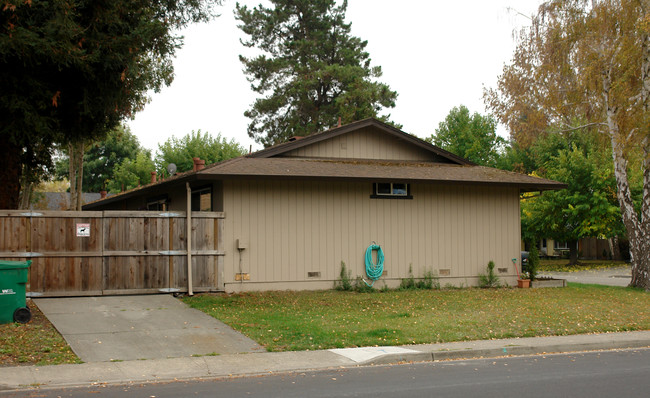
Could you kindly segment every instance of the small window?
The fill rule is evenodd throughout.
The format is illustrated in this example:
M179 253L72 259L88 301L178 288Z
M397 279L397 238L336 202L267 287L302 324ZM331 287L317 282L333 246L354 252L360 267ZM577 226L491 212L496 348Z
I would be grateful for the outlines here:
M168 200L167 196L163 196L165 197L160 197L152 198L148 199L147 204L147 210L158 211L167 211L168 209Z
M376 184L376 194L379 195L391 195L392 191L392 184L388 183L380 183Z
M204 188L192 191L191 198L192 203L191 206L192 211L212 211L212 200L211 195L212 191L211 187Z
M569 249L568 242L559 242L555 241L554 244L554 249Z
M373 183L373 192L370 198L375 198L412 199L410 191L410 184L406 183Z

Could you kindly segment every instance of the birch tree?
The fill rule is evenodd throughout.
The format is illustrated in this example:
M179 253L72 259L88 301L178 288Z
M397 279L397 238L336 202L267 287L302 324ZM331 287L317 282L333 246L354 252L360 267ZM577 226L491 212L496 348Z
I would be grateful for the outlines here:
M607 136L611 144L618 199L622 218L629 239L632 268L632 279L630 285L650 290L650 119L648 112L650 105L650 0L552 0L541 5L529 28L520 32L518 44L510 64L506 65L496 87L485 92L486 103L495 115L508 127L513 138L522 145L528 145L540 134L590 128L595 129ZM630 187L630 174L641 173L643 177L643 194L639 209L635 208Z

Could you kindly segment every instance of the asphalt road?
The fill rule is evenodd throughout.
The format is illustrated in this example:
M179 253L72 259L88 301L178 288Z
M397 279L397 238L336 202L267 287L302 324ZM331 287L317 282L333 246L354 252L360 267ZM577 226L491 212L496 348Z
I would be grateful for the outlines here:
M581 397L635 397L648 396L650 389L650 349L630 350L460 361L381 366L216 380L166 383L143 385L115 386L13 393L0 393L0 397L10 396L23 397L200 397L467 397L556 397L560 396Z

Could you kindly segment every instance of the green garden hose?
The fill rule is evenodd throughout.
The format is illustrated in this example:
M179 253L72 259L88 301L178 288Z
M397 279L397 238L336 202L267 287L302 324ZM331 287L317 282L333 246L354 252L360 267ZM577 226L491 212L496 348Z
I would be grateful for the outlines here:
M380 245L378 245L373 242L366 250L365 260L366 272L368 278L372 280L372 283L370 284L364 280L367 286L372 287L377 280L383 275L384 265L384 254L382 249ZM373 264L372 254L373 250L377 250L377 263Z

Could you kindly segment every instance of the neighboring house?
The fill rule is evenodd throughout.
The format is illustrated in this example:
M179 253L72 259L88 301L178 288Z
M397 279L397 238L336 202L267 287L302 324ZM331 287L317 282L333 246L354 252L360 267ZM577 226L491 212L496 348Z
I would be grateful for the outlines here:
M70 199L70 192L41 192L35 191L32 195L32 202L29 209L36 210L65 210L69 209ZM87 203L99 200L101 197L101 193L82 193L82 202Z
M185 211L188 185L191 191L191 210L225 212L223 234L225 257L222 277L225 291L300 289L330 289L339 275L342 261L352 272L352 276L365 276L364 256L367 247L374 242L382 246L385 256L385 272L376 286L396 287L412 271L416 278L431 270L439 276L441 285L476 285L478 273L485 272L488 261L493 260L502 279L510 285L516 284L515 264L520 267L520 192L562 189L565 184L520 174L479 166L374 119L366 119L271 147L248 155L211 165L85 205L84 210L139 210Z
M602 260L607 260L612 259L617 260L621 260L621 250L614 250L615 254L612 254L612 245L618 245L618 240L610 242L610 240L591 237L578 239L577 243L578 247L579 259ZM556 241L546 238L539 241L540 257L568 257L570 243ZM522 250L530 250L526 243L522 241Z

